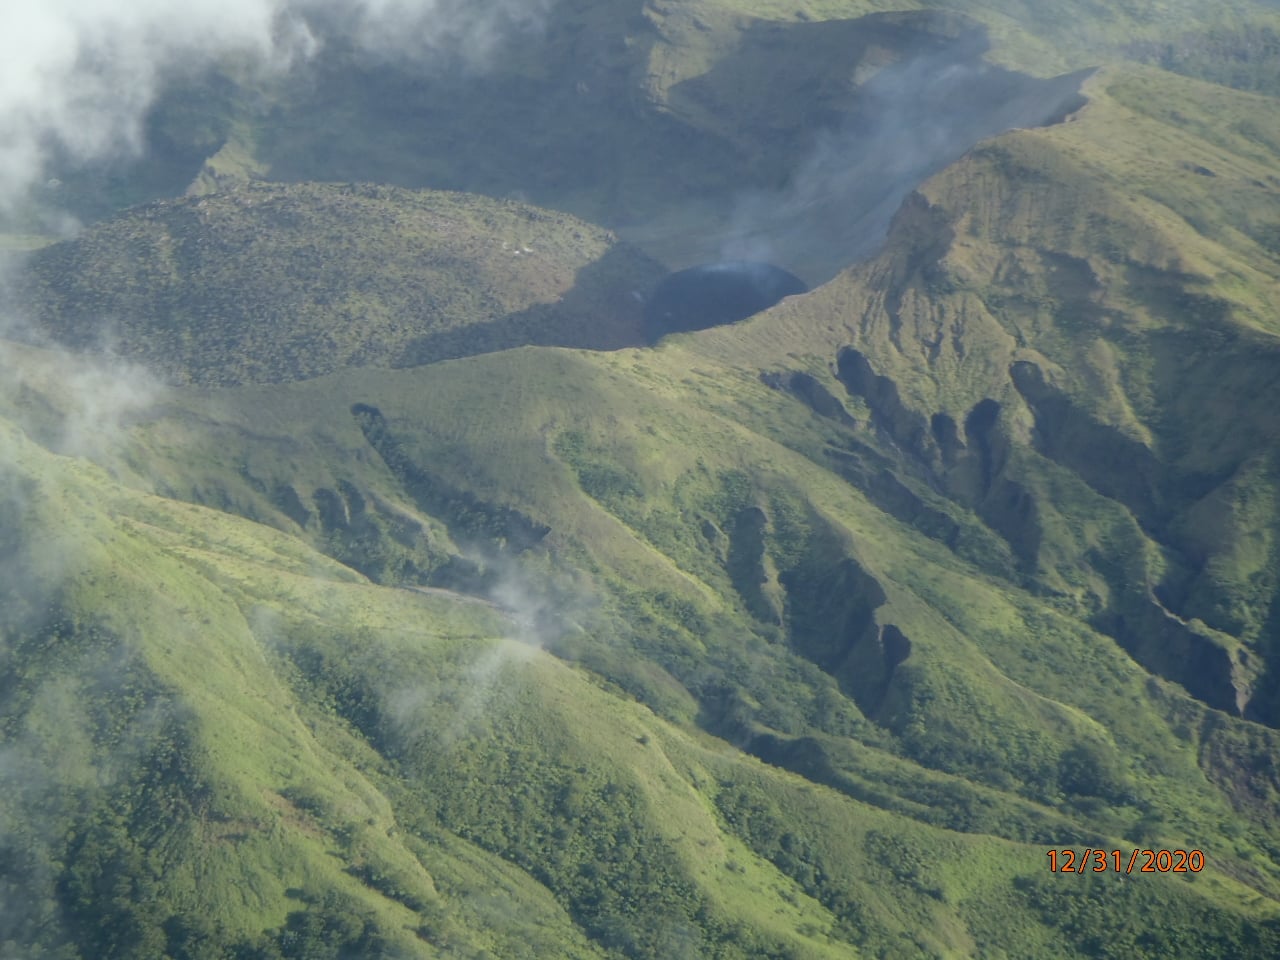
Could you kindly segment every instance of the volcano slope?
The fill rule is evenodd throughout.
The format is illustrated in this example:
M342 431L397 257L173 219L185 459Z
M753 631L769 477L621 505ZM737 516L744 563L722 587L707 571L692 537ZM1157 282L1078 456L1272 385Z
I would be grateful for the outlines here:
M532 347L397 371L350 370L300 382L209 391L167 389L119 419L110 449L85 447L67 384L103 382L66 373L66 358L15 345L6 352L7 616L5 937L28 955L311 955L321 942L366 955L796 956L1099 955L1273 955L1277 940L1275 734L1269 721L1273 443L1274 355L1261 283L1272 257L1239 229L1213 234L1232 210L1267 218L1263 145L1231 135L1229 117L1255 101L1189 80L1179 84L1179 111L1204 125L1193 139L1148 106L1154 73L1102 73L1075 123L992 140L906 202L881 257L746 323L679 337L656 350L592 353ZM1196 875L1049 875L1046 849L1203 849L1209 866ZM1141 158L1095 146L1136 125L1172 145L1145 192L1121 199ZM498 608L449 600L450 591L490 599Z
M1275 169L1280 139L1273 101L1157 71L1123 66L1095 74L1073 121L987 140L907 196L877 257L744 323L669 338L656 348L602 352L530 346L391 370L336 361L325 376L281 358L264 374L228 339L199 354L162 342L151 357L170 386L116 363L8 342L0 356L3 695L0 706L0 955L30 957L1079 957L1275 956L1280 943L1276 533ZM1198 873L1050 873L1046 850L1200 849L1207 865ZM47 296L74 286L49 268L70 246L33 261ZM137 281L94 270L82 282L112 298ZM409 217L422 197L381 194Z

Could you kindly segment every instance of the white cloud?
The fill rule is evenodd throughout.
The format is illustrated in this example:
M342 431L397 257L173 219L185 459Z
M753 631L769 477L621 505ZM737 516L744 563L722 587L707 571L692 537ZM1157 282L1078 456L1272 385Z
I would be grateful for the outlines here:
M403 55L446 54L480 68L490 63L503 44L539 31L554 0L362 0L357 4L358 40L367 50ZM327 0L318 0L322 7Z
M350 26L359 44L369 51L417 56L445 52L477 65L489 60L506 39L537 29L553 0L185 0L9 0L0 7L0 209L11 208L43 175L51 150L61 149L82 160L138 151L141 145L141 123L168 72L198 68L233 53L267 69L282 69L321 50L311 24L324 21Z
M55 145L77 157L91 158L139 148L141 122L157 91L160 75L177 64L191 64L239 50L265 59L277 54L274 26L280 17L279 0L204 0L180 5L162 0L18 0L0 13L0 200L13 201L41 177L46 156Z

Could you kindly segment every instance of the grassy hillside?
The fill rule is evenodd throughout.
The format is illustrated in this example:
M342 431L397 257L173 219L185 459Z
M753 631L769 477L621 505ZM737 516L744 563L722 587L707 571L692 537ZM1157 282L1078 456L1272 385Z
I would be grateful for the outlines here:
M1170 685L1154 684L1110 642L1039 599L962 562L812 461L768 439L776 428L820 444L832 428L756 378L671 347L652 355L517 351L394 373L351 373L295 385L169 398L120 442L115 481L97 468L50 454L12 427L7 434L10 686L6 709L7 843L18 851L7 937L28 955L191 956L313 956L319 941L382 957L489 950L496 955L735 956L1092 955L1090 924L1106 923L1131 955L1156 955L1176 937L1202 951L1269 956L1279 877L1271 861L1271 802L1200 756L1272 748ZM361 503L420 522L452 562L420 582L463 586L500 606L374 585L302 544L323 543L325 491L309 489L325 462L354 528ZM1211 866L1187 882L1159 876L1069 881L1045 872L1049 846L1202 847ZM266 518L292 534L135 490L141 463L174 494ZM271 510L268 492L287 482L315 511L300 525ZM27 374L26 408L37 408L38 379ZM514 536L528 526L547 532L532 546ZM55 768L41 763L51 741L63 745ZM822 613L813 585L842 604ZM51 358L19 352L27 372ZM714 408L732 396L735 423Z
M1260 99L1146 72L1105 74L1090 85L1091 104L1071 124L1007 136L982 147L925 186L900 212L884 256L749 328L711 336L711 351L762 364L784 347L831 365L831 379L858 396L859 410L914 458L950 497L976 510L1015 550L1022 573L1126 645L1147 666L1190 685L1216 673L1219 693L1198 692L1216 705L1272 716L1266 697L1253 698L1270 646L1276 586L1270 579L1273 467L1267 438L1274 438L1274 261L1261 224L1277 214L1265 156L1274 147ZM1156 105L1156 89L1177 92L1178 119Z

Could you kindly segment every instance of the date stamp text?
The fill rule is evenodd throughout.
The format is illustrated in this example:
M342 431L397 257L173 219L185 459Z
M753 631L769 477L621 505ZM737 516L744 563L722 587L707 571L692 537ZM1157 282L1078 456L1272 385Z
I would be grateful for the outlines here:
M1198 873L1205 868L1205 856L1202 850L1160 849L1137 849L1127 852L1121 850L1087 849L1081 851L1068 848L1047 850L1050 873L1097 873L1112 872L1129 874L1140 873Z

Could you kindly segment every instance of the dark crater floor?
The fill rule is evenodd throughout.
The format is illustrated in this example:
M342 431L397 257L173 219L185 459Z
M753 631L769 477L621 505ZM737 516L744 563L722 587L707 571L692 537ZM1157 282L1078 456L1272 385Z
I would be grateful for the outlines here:
M745 319L773 306L785 297L808 292L805 282L786 270L768 263L739 260L700 265L670 274L659 283L645 303L644 319L646 336L651 343L670 333L697 330Z

